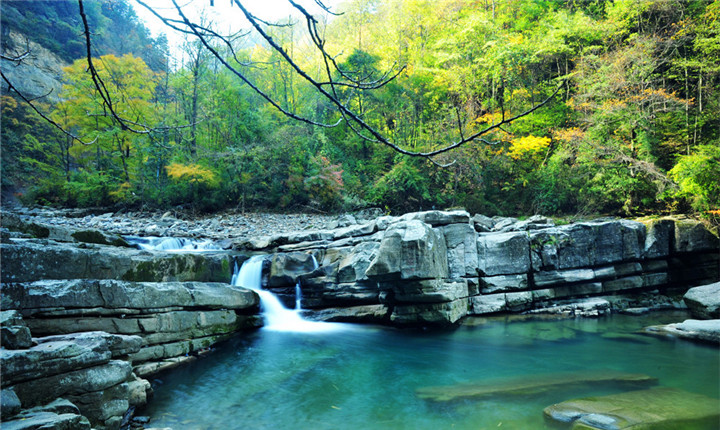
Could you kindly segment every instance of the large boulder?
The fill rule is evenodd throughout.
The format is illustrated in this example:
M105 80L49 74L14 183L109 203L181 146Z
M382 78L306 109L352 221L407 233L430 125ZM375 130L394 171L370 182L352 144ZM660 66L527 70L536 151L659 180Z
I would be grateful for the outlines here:
M696 220L688 219L677 219L675 222L674 252L679 253L685 253L701 251L718 250L720 247L720 240L716 234L708 229L703 223Z
M694 320L690 319L682 322L664 325L646 327L645 332L650 334L667 335L689 340L720 344L720 319L704 320Z
M477 276L478 260L478 256L476 242L477 234L474 228L470 224L464 223L462 224L452 224L441 227L445 238L448 256L448 263L449 277L454 279L468 276L470 277Z
M289 253L282 253L273 255L271 260L267 286L270 288L281 287L294 286L297 282L300 276L311 272L316 269L317 263L312 254L300 252L291 252Z
M366 271L376 256L380 244L376 242L362 242L356 246L343 258L339 261L337 277L337 283L344 283L353 282L367 280Z
M465 297L451 302L437 303L428 303L404 305L398 305L394 307L390 318L391 322L398 325L421 326L429 325L434 326L440 326L451 325L455 323L467 314L468 301Z
M674 221L670 219L652 219L640 221L646 226L646 237L644 245L644 251L645 257L649 259L666 257L670 255L674 240Z
M694 317L704 319L715 319L720 318L720 281L712 284L692 288L687 291L683 298Z
M375 257L366 270L366 276L371 279L388 280L438 279L448 277L447 251L444 237L426 224L418 220L401 221L391 225L385 232Z
M509 232L507 233L488 233L479 235L477 241L478 264L479 270L483 275L488 276L527 273L530 268L530 244L527 232Z
M22 319L22 315L16 310L0 311L0 328L1 332L0 339L0 344L3 348L10 349L15 349L28 348L32 346L32 342L31 333L29 329Z

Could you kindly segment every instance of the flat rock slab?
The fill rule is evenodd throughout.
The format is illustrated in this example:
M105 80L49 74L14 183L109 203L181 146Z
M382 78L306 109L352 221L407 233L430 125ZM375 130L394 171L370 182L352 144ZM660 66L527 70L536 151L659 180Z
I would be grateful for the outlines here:
M655 388L612 395L571 400L546 407L543 413L548 420L558 423L566 424L572 429L582 429L615 430L630 429L634 430L667 429L700 430L715 429L720 421L720 400L672 388Z
M659 325L646 327L644 332L653 335L667 335L693 341L707 342L720 344L720 319L704 320L698 320L688 319L681 323L676 323L664 325Z
M531 395L576 386L599 385L613 385L630 386L638 388L657 384L657 379L646 375L619 372L607 370L608 371L578 372L569 372L540 375L532 375L483 381L477 383L446 386L423 387L416 390L416 395L421 398L438 402L444 402L462 399L495 396L514 396Z

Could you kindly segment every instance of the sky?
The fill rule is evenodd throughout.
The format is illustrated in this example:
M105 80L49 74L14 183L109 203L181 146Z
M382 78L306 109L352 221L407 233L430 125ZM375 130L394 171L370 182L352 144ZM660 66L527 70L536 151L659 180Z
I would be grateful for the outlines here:
M176 0L191 20L196 20L203 14L210 20L216 23L216 28L220 34L226 34L248 28L249 24L245 21L239 8L233 5L234 0L214 0L214 6L210 6L211 0ZM286 18L291 15L298 17L297 13L287 0L242 0L242 4L253 14L266 21L276 21ZM139 18L144 21L154 37L165 32L172 50L176 49L183 42L183 37L163 24L160 20L138 2L130 1ZM178 14L171 0L144 0L144 2L153 8L158 13L168 18L180 19ZM316 5L315 0L295 0L310 12L319 14L323 11ZM323 4L334 9L342 0L323 0Z

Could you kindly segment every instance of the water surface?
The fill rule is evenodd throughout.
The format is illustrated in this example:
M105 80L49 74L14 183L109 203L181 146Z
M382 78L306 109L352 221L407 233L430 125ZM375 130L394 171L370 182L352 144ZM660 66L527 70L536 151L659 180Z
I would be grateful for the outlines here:
M155 396L145 413L151 417L151 426L184 429L545 429L542 409L558 402L582 396L607 394L625 391L627 387L608 385L575 387L557 391L519 396L503 396L435 402L418 398L416 389L428 386L463 384L494 379L559 373L610 370L644 374L657 378L660 386L676 387L716 398L720 397L720 355L717 347L670 339L633 335L635 331L647 325L683 321L687 314L654 313L644 316L615 316L591 319L512 321L505 319L475 319L456 330L448 332L427 332L356 326L350 329L323 333L298 333L263 330L232 340L213 353L189 365L162 375L155 387Z

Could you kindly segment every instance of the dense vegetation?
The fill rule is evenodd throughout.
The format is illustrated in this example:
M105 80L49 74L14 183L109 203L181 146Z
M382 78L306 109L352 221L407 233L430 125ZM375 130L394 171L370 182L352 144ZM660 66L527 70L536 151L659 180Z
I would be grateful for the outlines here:
M60 41L59 55L76 61L66 69L62 102L50 108L54 119L93 144L74 143L51 129L20 103L3 98L3 163L23 173L10 182L3 175L3 187L26 188L25 198L47 204L83 206L125 204L161 207L184 204L203 211L231 207L249 208L343 210L373 205L395 212L458 206L484 214L639 214L675 211L720 212L720 7L720 2L675 0L575 1L453 0L353 0L340 5L343 14L331 20L326 31L343 69L358 76L380 76L396 64L408 66L394 81L378 90L348 90L341 96L372 125L406 148L429 150L496 121L504 109L514 115L564 86L550 104L496 133L434 159L445 168L426 159L408 157L362 139L344 124L333 128L314 128L283 116L222 67L197 41L188 40L180 56L182 63L171 72L154 60L140 57L136 45L152 41L123 1L97 2L92 22L110 29L108 3L119 9L137 42L99 44L100 72L118 96L118 108L127 116L155 127L191 124L139 135L123 129L104 112L72 35L62 42L54 32L47 37ZM238 65L289 112L298 112L319 121L334 122L339 115L270 50L248 37L236 40L239 59L256 65ZM299 25L269 29L298 62L311 71L320 68L320 58L311 51ZM76 29L77 17L59 12L16 21L19 30L41 35L36 26Z

